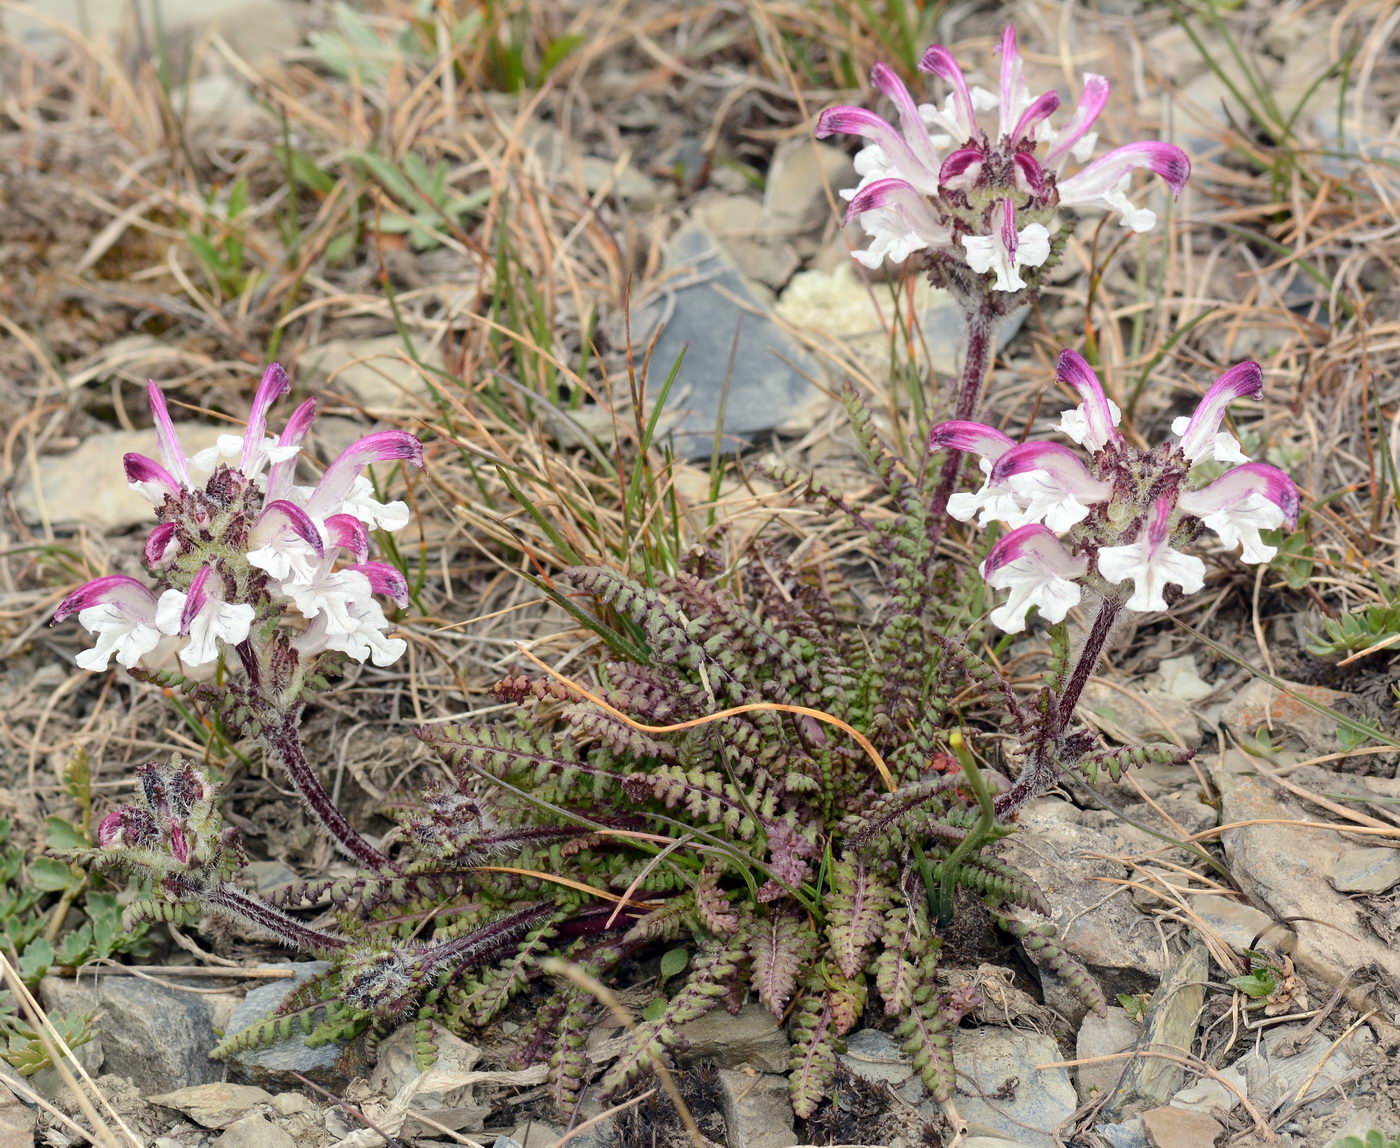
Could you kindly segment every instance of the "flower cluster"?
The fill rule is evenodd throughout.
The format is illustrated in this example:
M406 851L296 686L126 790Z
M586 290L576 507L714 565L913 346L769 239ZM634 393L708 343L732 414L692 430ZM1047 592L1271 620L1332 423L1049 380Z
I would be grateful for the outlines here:
M312 487L294 483L296 462L315 413L315 399L302 402L276 438L265 430L269 408L291 389L285 371L275 362L263 372L245 435L221 435L214 448L185 457L162 394L154 382L147 384L161 461L134 453L124 456L127 481L154 504L159 523L145 542L145 563L165 588L158 596L140 580L123 575L101 577L73 591L56 610L55 623L74 615L96 638L96 644L76 657L80 667L104 671L113 655L121 666L154 670L177 664L186 671L214 665L225 647L238 648L252 636L266 641L280 635L298 655L309 658L329 649L384 667L404 653L406 642L385 636L390 627L376 594L407 606L407 584L395 567L369 559L369 528L394 531L408 523L409 511L403 502L380 503L363 469L374 462L403 461L422 466L422 444L408 432L393 430L372 433L347 447Z
M1192 593L1204 585L1204 562L1179 550L1209 528L1227 549L1240 548L1245 563L1268 562L1277 551L1261 539L1261 531L1296 527L1300 499L1294 482L1276 467L1247 460L1234 436L1220 428L1227 406L1239 398L1262 398L1262 371L1256 362L1240 363L1219 377L1190 416L1176 419L1171 427L1175 439L1148 451L1129 445L1117 429L1121 412L1105 395L1095 374L1083 358L1067 348L1059 358L1058 377L1083 400L1062 415L1058 429L1088 452L1089 460L1061 443L1035 441L1018 444L995 428L968 421L948 421L933 428L930 447L978 454L985 481L978 491L953 495L947 511L960 521L1001 522L1013 529L997 542L980 568L990 587L1009 590L1008 602L991 613L992 622L1009 633L1022 630L1031 605L1049 621L1058 622L1080 601L1082 585L1135 611L1166 610L1165 588L1172 584ZM1238 464L1203 486L1196 467L1210 461ZM1120 586L1131 580L1131 594Z
M944 106L917 105L902 81L886 64L875 65L871 83L896 106L899 127L860 107L837 106L822 112L816 134L821 138L837 133L860 135L870 142L856 155L857 187L841 193L850 203L847 219L857 218L872 244L854 257L874 269L886 258L900 263L917 251L949 252L979 275L993 274L992 290L1018 291L1028 286L1021 271L1044 266L1051 253L1050 225L1057 207L1114 212L1133 231L1151 230L1157 219L1152 211L1132 205L1126 194L1134 169L1145 168L1162 177L1175 196L1190 175L1190 161L1180 148L1163 142L1141 141L1118 147L1067 177L1062 173L1068 161L1084 162L1092 153L1098 135L1092 130L1109 97L1110 85L1104 77L1086 73L1083 90L1072 116L1058 128L1050 126L1061 99L1053 90L1032 98L1026 83L1013 27L1004 30L999 93L969 86L955 57L939 44L927 49L919 68L941 78L952 88ZM977 111L997 108L997 132L992 137L978 124Z

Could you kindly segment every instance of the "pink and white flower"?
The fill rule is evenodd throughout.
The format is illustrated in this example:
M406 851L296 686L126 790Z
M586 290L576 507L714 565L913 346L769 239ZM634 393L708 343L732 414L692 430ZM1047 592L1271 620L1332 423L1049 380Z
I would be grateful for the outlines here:
M1006 603L991 612L990 620L1005 632L1019 632L1025 629L1027 612L1033 605L1048 622L1060 622L1082 598L1078 581L1088 570L1088 558L1072 556L1050 529L1038 524L1029 524L1009 533L996 544L979 569L990 587L1010 590Z
M1168 609L1163 590L1169 584L1178 585L1185 594L1199 591L1204 584L1205 566L1200 558L1173 549L1169 543L1174 500L1169 495L1159 498L1137 540L1126 545L1100 548L1097 559L1098 572L1109 582L1132 581L1135 589L1124 605L1135 611L1162 611Z
M922 251L963 264L977 274L993 276L990 290L1015 293L1028 285L1023 272L1043 266L1051 254L1050 229L1057 207L1112 212L1134 232L1154 227L1156 214L1131 202L1127 194L1135 171L1145 170L1160 177L1175 197L1190 175L1190 161L1180 148L1164 142L1139 141L1114 149L1073 174L1064 175L1066 163L1088 161L1097 138L1093 129L1108 100L1110 85L1104 77L1086 73L1082 93L1069 119L1056 129L1051 122L1062 104L1055 92L1030 95L1013 27L1003 31L999 92L969 86L957 59L941 44L927 49L918 68L942 79L950 90L943 107L917 103L897 75L884 63L874 66L871 84L894 105L898 126L865 109L847 106L828 108L819 118L815 135L855 134L868 141L854 159L859 185L840 194L850 202L846 220L857 219L871 245L853 256L872 269L887 258L897 264ZM996 131L991 135L978 123L978 111L998 108Z
M122 575L110 575L90 581L67 596L56 611L52 622L57 623L76 613L80 624L97 638L95 646L76 655L76 665L94 672L105 671L114 655L119 665L129 668L136 666L158 646L165 632L157 622L157 599L149 589L136 579Z
M221 654L220 642L235 646L247 638L256 612L251 603L228 603L219 596L212 566L205 565L198 571L187 593L173 588L162 593L155 606L155 621L161 632L189 638L187 644L178 651L183 664L194 667L214 662Z
M997 429L965 421L951 421L933 428L929 448L977 453L986 480L979 491L951 496L948 512L960 520L1000 521L1015 529L992 551L983 571L989 585L1013 591L1007 605L992 613L992 622L1008 630L1021 630L1029 605L1037 605L1045 617L1056 622L1078 599L1078 584L1087 586L1135 611L1166 610L1168 586L1192 593L1204 585L1205 563L1179 548L1195 539L1202 525L1215 532L1227 549L1240 548L1243 562L1269 562L1277 548L1262 541L1261 531L1297 527L1300 499L1294 482L1276 467L1247 461L1233 435L1219 429L1227 408L1234 399L1262 397L1262 372L1256 363L1242 363L1221 374L1192 413L1172 423L1177 440L1150 451L1130 446L1119 431L1120 411L1107 398L1090 365L1070 349L1060 355L1057 375L1081 400L1060 418L1060 428L1087 452L1087 458L1059 443L1035 441L1017 445ZM1241 462L1208 485L1192 486L1194 467L1209 459ZM1064 583L1078 583L1073 595Z
M269 410L291 390L285 371L274 362L261 375L245 434L221 436L215 447L187 459L160 388L152 381L147 388L157 439L156 459L132 452L123 459L128 482L156 506L161 520L145 541L145 562L165 588L158 596L134 579L115 575L78 589L59 608L56 621L73 614L99 638L96 647L77 656L84 668L105 669L113 655L127 668L165 669L176 646L185 672L212 666L228 648L238 646L255 633L277 636L285 626L308 638L305 649L336 649L384 665L403 652L404 642L384 637L390 625L374 596L384 594L403 607L408 600L404 577L387 564L369 561L369 528L392 531L409 522L406 503L380 501L364 470L373 463L400 462L423 466L423 447L413 435L392 429L367 435L343 450L313 487L295 484L295 466L317 406L308 398L293 413L279 436L268 433ZM258 655L240 649L244 665Z

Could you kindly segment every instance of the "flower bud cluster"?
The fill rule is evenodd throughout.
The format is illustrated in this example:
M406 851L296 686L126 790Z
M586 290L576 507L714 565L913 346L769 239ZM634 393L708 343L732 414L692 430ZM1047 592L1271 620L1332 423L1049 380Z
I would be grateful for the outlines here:
M1190 161L1180 148L1163 142L1139 141L1114 149L1068 177L1063 172L1068 161L1083 162L1091 156L1098 136L1092 129L1109 98L1110 85L1102 75L1085 74L1083 91L1070 118L1057 129L1050 124L1061 103L1054 91L1031 97L1013 27L1003 32L999 92L969 86L957 59L941 44L929 47L918 68L943 79L952 88L943 107L916 103L902 81L886 64L876 64L871 81L897 108L898 128L865 108L831 107L820 116L816 135L857 134L870 142L854 158L860 184L840 194L850 202L847 219L856 218L872 243L854 256L867 267L878 268L886 257L897 264L919 251L950 256L977 274L994 276L988 289L1012 293L1028 286L1023 273L1046 265L1052 250L1050 229L1057 207L1110 211L1135 232L1153 228L1156 214L1132 204L1126 196L1134 169L1144 168L1160 176L1176 196L1190 175ZM992 136L979 124L977 112L994 108L999 116Z
M221 435L213 448L185 457L161 391L153 381L147 385L161 459L130 453L124 459L128 483L154 504L159 523L145 542L145 562L163 588L158 595L138 579L116 574L91 581L68 596L55 613L55 623L75 614L98 641L75 659L84 669L104 671L113 655L122 667L160 670L178 663L184 673L214 664L223 652L250 639L282 637L282 660L334 650L384 667L404 653L406 642L385 636L390 627L376 594L407 606L407 584L395 567L369 559L369 528L393 531L406 525L410 512L403 502L380 503L363 469L374 462L404 461L422 466L422 446L413 435L395 429L371 434L346 447L313 487L295 484L295 466L316 410L314 398L299 405L278 437L266 433L268 409L291 389L285 371L275 362L263 372L245 435Z
M1061 443L1034 441L1018 444L995 428L967 421L944 422L932 429L930 447L977 453L985 480L980 490L953 495L947 512L962 521L1001 522L1013 528L994 545L980 569L991 587L1010 591L1007 602L989 615L994 624L1008 632L1021 631L1032 605L1050 622L1061 622L1087 587L1136 611L1158 611L1166 608L1165 588L1172 584L1189 593L1202 589L1205 572L1203 560L1180 550L1209 528L1228 550L1240 546L1242 562L1265 563L1277 552L1261 538L1261 531L1296 527L1300 499L1294 481L1274 466L1249 461L1234 436L1220 428L1227 406L1239 398L1262 398L1262 371L1256 362L1240 363L1219 377L1192 414L1172 423L1174 439L1147 451L1127 444L1118 429L1120 411L1105 395L1096 375L1082 357L1067 348L1059 359L1058 375L1083 401L1062 414L1059 429L1088 453L1088 460ZM1238 464L1210 483L1202 483L1197 467L1210 460Z
M214 805L218 790L192 765L176 755L168 764L149 762L137 768L137 800L110 811L97 826L97 841L105 862L125 865L157 879L178 900L226 879L247 861L235 828L223 826Z

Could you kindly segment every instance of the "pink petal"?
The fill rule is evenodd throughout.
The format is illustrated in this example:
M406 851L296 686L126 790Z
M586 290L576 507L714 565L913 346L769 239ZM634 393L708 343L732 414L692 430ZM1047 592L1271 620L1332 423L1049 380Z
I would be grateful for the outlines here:
M278 439L278 446L300 446L315 416L316 410L316 400L310 397L296 408ZM267 484L267 498L274 499L282 497L290 488L295 471L296 461L294 457L274 464L269 469Z
M894 103L899 114L903 137L911 151L925 170L938 171L939 160L917 106L903 82L893 70L883 63L876 63L871 70L871 80L875 87Z
M186 460L182 450L162 392L153 380L148 380L148 399L154 419L159 449L167 471L178 479L180 484L187 488L192 488Z
M347 446L327 469L308 502L313 514L319 514L335 508L349 492L354 480L366 466L376 462L405 461L421 468L423 464L422 443L410 433L398 430L385 430L368 435Z
M1017 152L1013 157L1013 162L1022 181L1027 189L1035 196L1042 196L1045 192L1045 173L1043 168L1032 155L1022 152Z
M363 563L368 556L369 548L369 536L363 523L353 515L337 514L326 519L325 525L332 545L349 551L356 563Z
M998 569L1020 559L1030 558L1041 568L1060 577L1071 579L1082 576L1087 570L1086 558L1072 556L1052 531L1038 523L1032 523L1011 531L1000 539L989 553L982 567L983 576L989 578Z
M939 170L939 185L945 187L954 187L965 186L975 181L985 160L984 152L979 148L961 148L950 153L944 160Z
M1000 458L1015 445L1014 440L995 428L974 422L953 419L937 425L930 431L929 450L954 450L976 454L994 461Z
M1086 505L1105 500L1111 492L1109 484L1094 478L1078 455L1069 448L1058 443L1044 442L1029 442L1012 447L996 461L989 479L992 483L1003 483L1013 476L1033 471L1041 471L1053 478L1058 486L1070 493L1079 502Z
M1059 108L1060 100L1058 93L1050 91L1043 94L1025 109L1011 132L1010 140L1011 144L1031 138L1035 128Z
M1263 496L1278 506L1285 516L1285 525L1291 531L1296 529L1300 508L1300 498L1296 484L1286 473L1271 465L1251 462L1233 468L1204 488L1182 494L1177 505L1186 513L1200 517L1233 507L1254 492Z
M324 544L320 534L313 521L302 508L289 501L278 499L267 503L256 521L259 526L271 516L280 518L287 529L307 543L318 557L324 557Z
M1139 141L1116 148L1097 159L1071 177L1061 181L1059 186L1062 200L1068 203L1095 198L1118 188L1125 176L1135 169L1145 167L1165 179L1174 196L1179 194L1190 175L1191 165L1186 153L1178 146L1158 141Z
M144 548L144 555L147 565L153 567L159 565L171 540L174 535L176 528L174 523L162 523L153 529L148 536Z
M1193 463L1207 454L1228 406L1237 399L1246 398L1262 401L1263 381L1261 366L1253 361L1245 361L1229 369L1217 379L1202 399L1191 416L1181 437L1180 448Z
M952 53L942 46L936 44L929 47L921 58L918 66L920 70L939 76L952 86L959 120L969 139L976 134L976 119L971 97L964 74Z
M1099 380L1087 361L1072 349L1064 348L1057 363L1057 379L1069 385L1080 397L1090 435L1084 446L1091 451L1099 450L1107 443L1120 440L1121 436L1114 424L1111 411Z
M53 622L58 624L73 614L94 605L111 603L135 618L149 619L153 616L156 597L145 585L136 579L125 575L108 575L88 582L71 593L62 601L54 615Z
M1002 58L1000 84L1000 134L1004 137L1010 135L1014 137L1009 120L1021 98L1025 87L1023 76L1023 61L1017 45L1017 38L1014 26L1008 25L1004 30L1001 43Z
M1094 74L1084 74L1084 87L1071 120L1054 138L1045 158L1046 165L1055 168L1065 159L1096 122L1110 96L1111 86L1105 77Z
M187 635L195 618L209 601L210 595L206 589L206 585L213 572L212 566L206 565L201 567L191 583L181 615L178 633L182 636Z
M178 495L181 488L179 484L166 468L146 456L133 452L129 452L123 456L124 469L128 482L134 484L152 483L164 489L171 495Z
M375 593L384 595L390 598L401 608L406 608L410 601L407 583L402 574L391 565L381 562L370 562L351 565L347 568L363 574L368 578Z
M254 398L246 431L240 465L241 472L249 474L253 462L261 448L266 431L267 411L276 400L290 391L290 383L285 371L280 364L273 362L268 365L264 372Z

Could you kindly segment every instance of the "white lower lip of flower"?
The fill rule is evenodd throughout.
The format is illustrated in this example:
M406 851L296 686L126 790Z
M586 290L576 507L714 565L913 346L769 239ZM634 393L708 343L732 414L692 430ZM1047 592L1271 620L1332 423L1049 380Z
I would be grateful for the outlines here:
M1106 580L1114 583L1132 579L1135 588L1125 604L1127 608L1141 612L1164 611L1167 607L1163 592L1168 584L1176 584L1186 593L1198 592L1204 584L1205 567L1200 558L1179 552L1164 544L1154 550L1145 537L1128 545L1102 548L1098 555L1098 570Z
M1260 531L1276 529L1284 524L1284 512L1269 499L1252 491L1248 496L1235 506L1201 517L1202 523L1216 534L1226 550L1233 550L1237 545L1242 546L1240 561L1249 564L1269 562L1276 554L1277 548L1263 542Z
M1076 582L1048 571L1030 557L1015 560L994 571L987 579L988 585L996 589L1006 589L1010 592L1006 603L989 613L990 620L1005 632L1014 633L1025 629L1027 611L1034 605L1048 622L1060 622L1081 599L1081 589Z
M77 653L75 660L77 665L90 671L101 672L106 671L114 654L119 665L129 668L134 667L157 646L163 636L153 621L136 620L113 603L100 603L79 611L78 622L97 638L93 648Z
M1218 431L1211 440L1210 455L1217 461L1239 465L1250 462L1249 457L1243 453L1240 443L1230 432ZM1180 416L1172 421L1171 432L1179 437L1185 436L1191 420L1189 416ZM1199 460L1192 458L1192 463Z

